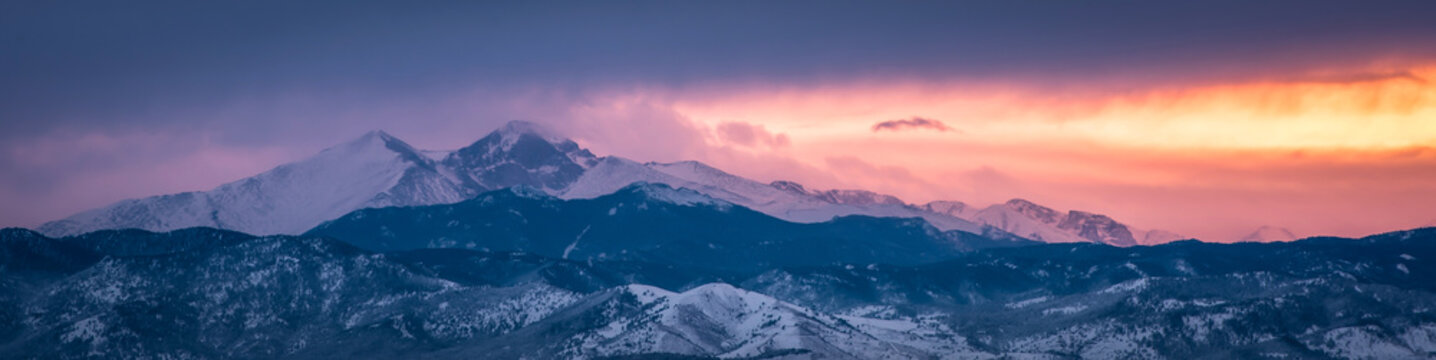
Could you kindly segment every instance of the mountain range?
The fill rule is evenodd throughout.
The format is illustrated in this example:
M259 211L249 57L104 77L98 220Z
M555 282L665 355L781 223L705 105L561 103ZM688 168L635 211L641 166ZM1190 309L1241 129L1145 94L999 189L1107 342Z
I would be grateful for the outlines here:
M131 228L162 231L199 226L227 229L257 234L297 234L326 221L360 208L421 205L458 202L484 191L522 184L547 189L563 188L596 162L595 157L572 142L547 135L532 123L513 122L462 149L437 156L423 152L384 132L370 132L355 140L329 148L310 158L277 167L261 174L222 185L210 191L183 193L128 200L41 225L37 230L50 235L71 235L106 229Z
M248 359L459 358L540 359L1021 359L1197 358L1436 359L1436 227L1353 238L1306 238L1272 226L1256 231L1244 244L1202 243L1163 231L1135 229L1104 215L1078 210L1060 211L1021 199L979 208L951 200L914 205L892 196L861 190L815 190L791 181L757 182L697 162L641 163L614 156L599 157L536 123L513 122L455 152L420 151L385 133L374 132L306 159L207 191L130 200L44 225L40 230L0 229L0 358Z
M55 239L24 229L0 229L0 358L137 358L434 358L827 359L1306 358L1415 359L1436 357L1436 229L1402 231L1358 239L1314 238L1282 243L1215 244L1186 241L1147 247L1120 248L1098 244L1052 244L962 252L942 261L903 265L863 261L812 266L778 266L746 275L691 265L691 258L585 259L579 261L522 253L447 248L373 252L327 236L256 236L206 227L159 233L135 230L111 230ZM711 256L722 251L697 249L691 257Z
M336 238L375 252L432 248L463 248L490 251L516 251L557 258L586 261L609 260L655 262L660 260L707 268L735 271L754 271L781 266L819 265L853 262L915 264L944 260L964 252L984 248L1030 245L1035 243L1015 236L1001 237L986 236L954 230L942 231L917 218L882 218L859 215L843 216L816 223L791 222L682 188L639 182L598 198L563 200L525 186L492 192L455 204L359 210L319 226L303 235Z
M131 228L162 232L191 227L209 227L262 235L299 234L358 209L457 203L492 190L523 186L563 199L590 199L613 193L632 184L642 182L692 190L711 198L752 209L779 219L801 223L818 223L849 215L922 219L941 231L959 231L1003 239L1011 235L1042 242L1092 242L1120 246L1151 245L1185 238L1162 230L1138 230L1101 214L1073 210L1063 213L1020 199L979 209L956 201L939 201L921 205L909 204L895 197L864 190L813 190L791 181L760 182L731 174L696 161L668 163L641 163L615 156L598 157L552 130L531 122L512 121L468 146L449 152L421 151L384 132L370 132L357 139L325 150L314 156L209 190L127 200L40 225L36 230L51 236L76 235L98 230Z

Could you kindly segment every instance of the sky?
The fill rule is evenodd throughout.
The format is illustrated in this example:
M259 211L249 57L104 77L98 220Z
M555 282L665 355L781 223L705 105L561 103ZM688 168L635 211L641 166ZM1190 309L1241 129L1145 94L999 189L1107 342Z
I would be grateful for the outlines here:
M759 181L794 180L816 188L862 188L897 195L910 202L957 200L980 206L1022 197L1060 210L1077 209L1103 213L1138 227L1163 229L1212 241L1232 241L1263 225L1283 226L1300 235L1354 236L1436 224L1436 20L1436 3L1419 1L1016 2L1012 1L876 2L821 1L619 2L55 1L0 1L0 204L0 226L31 226L123 199L205 189L255 174L380 128L424 149L460 148L509 120L530 120L561 130L595 152L643 161L698 160Z

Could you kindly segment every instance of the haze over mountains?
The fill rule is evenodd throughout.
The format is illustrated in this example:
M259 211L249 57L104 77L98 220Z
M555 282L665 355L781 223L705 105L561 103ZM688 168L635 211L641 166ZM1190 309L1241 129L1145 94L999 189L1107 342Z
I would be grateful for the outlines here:
M1246 242L1266 242L1291 241L1301 238L1288 229L1269 226L1262 226L1248 235L1242 238L1241 241Z
M487 191L517 186L530 187L563 199L584 199L610 194L638 181L689 189L712 198L747 207L780 219L802 223L820 222L847 215L920 218L939 229L979 234L1002 232L1041 242L1092 242L1121 246L1158 244L1185 238L1167 231L1135 229L1103 215L1076 210L1063 213L1020 199L979 209L954 201L939 201L921 205L907 203L898 198L863 190L814 190L790 181L763 183L733 175L699 162L641 163L616 156L599 157L553 131L535 123L514 120L468 146L451 152L423 152L384 132L372 132L350 142L326 149L313 157L278 167L262 174L223 185L209 191L165 195L124 201L44 224L37 230L51 236L75 235L102 229L136 228L158 232L200 226L259 234L298 234L357 209L456 203Z
M1245 240L1271 243L1217 244L1183 240L1167 231L1135 229L1104 215L1078 210L1060 211L1020 199L980 208L951 200L912 205L895 197L862 190L815 190L791 181L757 182L697 162L641 163L614 156L599 157L538 125L515 121L455 152L423 152L383 132L373 132L298 162L207 191L129 200L42 226L50 235L23 229L0 229L0 354L17 358L513 358L802 359L1337 358L1412 359L1436 357L1435 229L1418 229L1357 238L1296 238L1289 230L1265 226Z

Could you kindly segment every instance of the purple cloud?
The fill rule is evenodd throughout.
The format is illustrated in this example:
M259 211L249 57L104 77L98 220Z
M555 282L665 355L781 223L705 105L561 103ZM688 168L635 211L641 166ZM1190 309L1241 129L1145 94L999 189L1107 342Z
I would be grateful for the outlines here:
M776 134L769 131L764 127L760 125L756 125L743 122L726 122L716 126L717 133L721 139L727 142L747 147L753 147L761 145L771 148L780 148L788 146L790 143L788 136L780 133Z
M920 117L914 117L907 119L902 119L879 122L872 127L872 132L878 132L884 130L899 131L911 129L927 129L941 132L956 131L939 121Z

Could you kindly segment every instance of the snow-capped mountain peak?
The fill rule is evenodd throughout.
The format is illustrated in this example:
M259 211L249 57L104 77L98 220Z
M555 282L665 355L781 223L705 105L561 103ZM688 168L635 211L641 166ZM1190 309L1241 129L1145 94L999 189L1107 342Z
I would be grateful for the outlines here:
M255 176L222 185L209 191L185 193L122 201L108 207L88 211L40 226L40 230L50 235L73 235L101 229L122 228L137 228L160 231L199 226L236 230L257 234L299 233L321 222L364 207L426 204L459 201L471 194L442 173L434 162L406 143L382 131L372 131L350 141L328 148L309 158L280 166Z
M920 207L893 196L865 190L816 190L792 181L757 182L696 161L641 163L614 156L600 158L552 129L529 121L512 121L467 146L450 152L422 151L383 131L371 131L353 140L329 148L312 157L205 192L176 194L127 201L44 225L39 229L50 235L71 235L100 229L131 228L164 231L197 225L261 234L299 233L351 211L368 207L405 206L454 203L491 190L523 186L565 199L592 198L612 193L637 182L666 185L670 200L680 204L717 203L743 206L788 221L807 223L820 222L847 215L922 218L938 229L984 234L996 229L1027 238L1049 242L1097 242L1124 246L1153 241L1151 233L1136 233L1106 216L1081 212L1060 212L1019 198L983 209L958 202L933 202ZM1160 239L1179 238L1173 234L1162 232Z
M971 219L979 209L959 201L945 201L942 200L929 202L921 207L927 211L967 219Z
M597 163L597 157L571 140L556 135L553 131L534 123L522 121L513 121L468 146L454 151L441 162L478 188L490 190L524 184L535 186L555 193L567 187L588 169Z
M371 130L363 134L351 142L377 141L386 142L397 141L402 142L397 138L383 130L375 129L376 130Z
M775 188L797 194L808 194L808 192L804 186L798 183L792 181L782 180L778 180L770 183L769 185Z
M1285 242L1297 240L1298 236L1288 229L1280 227L1266 226L1262 226L1238 241L1243 242Z
M1024 199L1012 199L1004 203L981 208L957 201L933 201L922 206L927 211L949 215L999 229L1018 236L1045 242L1094 242L1120 246L1161 244L1188 238L1170 231L1137 229L1121 223L1105 215L1075 210L1064 213Z
M515 120L506 123L493 132L506 140L504 143L511 145L516 142L519 137L526 135L530 135L537 136L548 142L555 144L559 144L572 141L558 131L539 123L521 120Z
M419 150L392 135L382 131L370 131L352 140L327 148L308 158L279 166L260 174L219 186L209 191L183 193L128 200L42 225L38 230L52 236L72 235L103 229L132 228L161 231L200 226L241 231L256 234L296 234L354 210L370 207L425 205L458 202L488 190L525 185L551 193L564 188L597 161L591 153L541 125L527 122L510 122L466 148L440 155Z
M1101 243L1120 246L1128 246L1137 245L1136 240L1130 230L1124 225L1105 215L1073 210L1068 213L1058 225L1059 229L1075 232L1081 237Z
M406 157L406 160L417 162L431 163L432 159L425 155L425 152L414 147L400 139L382 130L373 130L350 142L348 145L356 145L367 146L380 145L394 152Z
M817 196L826 201L837 204L876 204L906 206L906 202L892 195L881 194L865 190L843 190L835 189L816 193Z
M961 202L949 201L935 201L922 206L925 211L961 218L979 224L992 227L1024 238L1051 243L1078 242L1092 242L1120 246L1139 245L1139 239L1165 242L1181 238L1182 236L1159 230L1137 232L1105 215L1075 210L1063 212L1023 199L1012 199L1006 202L978 209Z
M897 197L865 190L834 189L821 191L811 190L796 182L784 180L770 182L771 187L795 194L815 197L825 202L836 204L867 205L881 204L885 205L908 206L906 202Z
M370 156L377 158L384 158L396 153L404 161L432 167L434 162L424 155L423 151L417 149L405 142L381 130L372 130L351 141L327 148L314 157L300 161L306 163L318 163L332 160L337 157L343 157L354 158Z
M1157 229L1149 230L1136 228L1129 226L1131 232L1139 245L1157 245L1181 240L1190 239L1183 235L1168 231Z
M1040 221L1044 223L1058 223L1061 215L1056 210L1043 206L1037 204L1027 200L1018 198L1008 200L1004 205L1008 208L1019 213Z

